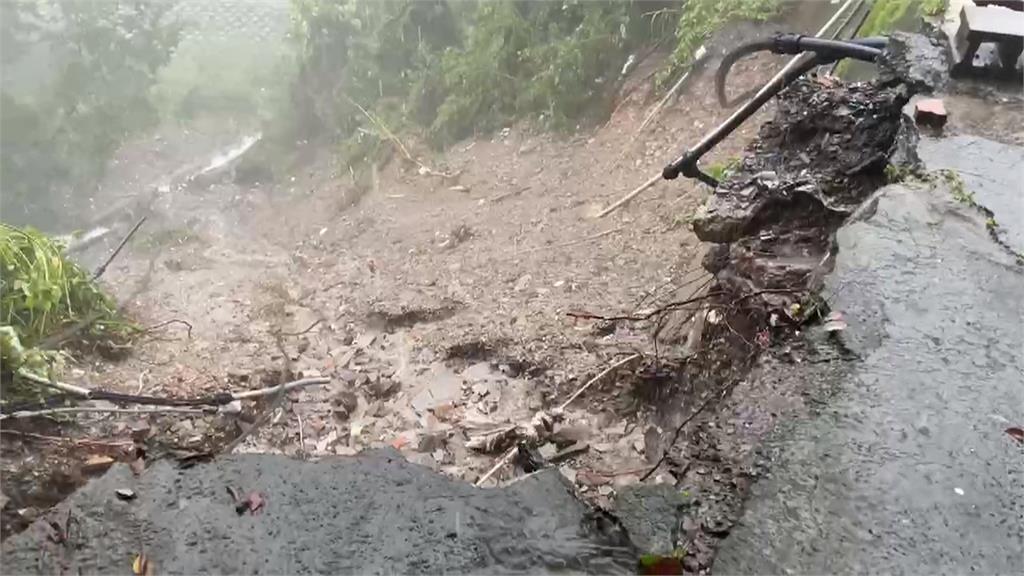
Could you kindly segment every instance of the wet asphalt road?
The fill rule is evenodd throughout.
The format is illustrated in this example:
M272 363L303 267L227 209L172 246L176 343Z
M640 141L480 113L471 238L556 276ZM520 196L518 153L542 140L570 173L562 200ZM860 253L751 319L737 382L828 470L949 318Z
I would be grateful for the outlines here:
M1010 252L1023 236L1024 150L975 138L923 141L919 150L929 169L957 168L976 201L994 212L1005 247L994 241L986 229L987 216L955 199L948 185L891 186L881 191L874 210L840 230L837 264L829 282L834 308L844 312L849 324L842 339L860 360L829 365L803 365L784 377L801 378L831 399L817 415L784 426L771 445L773 474L756 485L744 515L720 551L714 567L716 574L758 573L1024 574L1024 448L1004 432L1008 426L1024 426L1024 271Z

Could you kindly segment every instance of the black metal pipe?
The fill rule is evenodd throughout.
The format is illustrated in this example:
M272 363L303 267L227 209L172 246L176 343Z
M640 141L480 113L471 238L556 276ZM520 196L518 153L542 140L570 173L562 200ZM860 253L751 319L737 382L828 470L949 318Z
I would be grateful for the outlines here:
M708 133L703 139L663 169L662 178L672 180L681 175L699 180L713 187L718 185L718 181L700 170L697 164L700 158L721 142L768 101L807 71L819 65L847 57L873 62L881 53L885 40L872 38L861 42L844 42L790 34L780 34L768 41L760 40L739 47L723 59L723 68L728 63L726 70L742 56L758 51L770 51L781 54L794 54L809 53L788 65L712 132ZM722 89L720 96L724 96L724 74L721 81ZM734 58L730 58L735 54L740 54Z

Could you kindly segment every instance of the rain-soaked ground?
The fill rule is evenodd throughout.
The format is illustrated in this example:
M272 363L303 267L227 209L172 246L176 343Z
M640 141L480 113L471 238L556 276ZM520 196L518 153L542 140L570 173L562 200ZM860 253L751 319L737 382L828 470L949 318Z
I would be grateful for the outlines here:
M273 455L234 456L184 472L163 461L138 478L122 464L74 495L74 511L66 539L60 536L63 520L55 530L43 522L11 539L4 553L5 573L130 573L134 557L145 555L152 563L151 574L332 574L520 572L529 573L564 571L626 573L633 565L636 556L623 531L574 497L571 486L556 469L545 470L503 489L483 490L407 462L397 451L390 449L314 463ZM247 499L256 485L265 501L239 513L229 487ZM138 496L130 500L113 497L117 490L130 490Z
M680 534L712 525L716 538L731 531L713 568L719 573L1021 572L1021 449L1004 430L1024 421L1022 378L1022 268L1016 256L1024 228L1018 215L1022 149L967 136L922 141L919 148L929 169L956 168L966 187L946 179L890 186L838 235L839 255L825 293L849 323L840 341L812 328L806 337L822 352L812 361L788 365L770 364L754 381L741 383L732 399L739 404L758 404L751 390L774 388L774 381L805 391L814 414L782 426L770 443L770 475L756 483L746 511L735 528L706 514L678 521L686 496L668 484L619 490L613 503L617 521L580 503L570 481L553 469L486 491L411 464L390 450L311 463L275 455L231 456L181 472L162 461L137 478L123 465L94 481L32 527L4 542L4 566L9 573L130 570L135 554L152 557L156 573L378 573L583 570L597 572L632 571L638 547L670 551ZM692 450L680 473L719 479L707 450ZM229 486L244 494L256 488L267 500L256 510L238 515ZM749 480L722 474L738 493ZM712 507L721 494L707 489L699 498ZM736 418L737 430L752 428L750 419ZM131 489L135 499L120 500L118 489ZM654 535L643 534L645 524L658 525Z
M1004 430L1024 422L1024 273L1018 255L1023 226L1020 178L1024 171L1024 149L971 136L922 140L918 150L928 170L955 169L966 187L951 181L888 186L858 220L848 224L838 233L839 255L825 294L833 293L832 308L843 312L849 324L834 362L790 367L763 375L765 385L776 379L798 381L822 404L816 414L783 427L770 447L772 474L755 486L743 517L723 545L714 565L717 573L937 573L1018 574L1024 572L1024 500L1022 494L1024 455L1018 441ZM974 202L992 211L992 216L970 203Z

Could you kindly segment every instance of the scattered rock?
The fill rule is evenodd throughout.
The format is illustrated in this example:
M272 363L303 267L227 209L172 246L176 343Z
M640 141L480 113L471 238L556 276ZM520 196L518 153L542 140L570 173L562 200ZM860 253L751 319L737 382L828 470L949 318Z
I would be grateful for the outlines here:
M529 274L525 274L516 281L513 289L517 292L522 292L528 289L532 281L532 276Z
M937 130L941 130L945 125L947 121L947 112L942 99L934 98L920 99L915 103L914 118L917 125L931 128Z
M422 432L418 434L416 450L420 452L433 452L443 448L447 443L448 436L446 431L432 431L428 432Z
M137 496L133 490L125 488L117 489L115 492L116 497L121 500L128 501L134 500Z
M877 63L880 81L885 84L897 81L907 85L913 92L924 93L934 93L941 92L949 82L950 52L941 40L928 36L897 31L888 35L888 43Z
M571 425L569 426L562 426L556 429L549 437L550 441L554 442L557 446L561 448L586 441L591 436L591 430L588 426L580 425Z
M559 468L559 469L563 476L565 476L568 481L573 484L576 484L577 476L576 470L568 466L563 466Z
M378 399L385 399L390 397L399 390L399 382L386 377L381 377L371 383L368 390L371 397Z
M361 349L367 349L375 342L376 338L376 334L368 333L370 334L364 334L355 339L354 344L355 347Z
M142 443L151 436L152 430L150 424L144 420L133 422L129 429L132 440L138 443Z
M92 474L106 471L114 462L114 458L104 455L90 455L85 461L82 466L82 473Z
M347 418L353 414L358 406L358 396L351 390L346 389L338 391L332 398L331 401L336 408L335 415Z
M538 451L545 461L550 461L558 452L558 448L553 444L549 443L545 443L538 448Z
M173 425L172 429L175 433L180 434L188 434L193 432L195 428L193 421L189 419L182 419Z
M249 370L237 368L232 368L227 370L226 376L229 383L236 383L240 384L249 382L251 374Z
M549 460L552 463L556 463L568 459L586 452L590 449L588 443L579 442L560 451L552 456Z
M325 453L336 442L339 436L336 430L331 429L324 437L317 441L316 446L317 453Z
M643 554L669 554L679 545L676 541L677 532L688 506L688 499L675 487L667 485L635 485L620 489L615 500L614 512L626 528L633 542Z

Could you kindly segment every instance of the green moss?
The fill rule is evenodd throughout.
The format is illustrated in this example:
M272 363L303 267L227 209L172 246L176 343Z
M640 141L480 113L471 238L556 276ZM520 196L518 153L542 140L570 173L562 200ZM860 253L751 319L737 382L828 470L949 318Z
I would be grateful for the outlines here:
M706 167L705 171L711 176L720 182L726 179L740 162L738 157L733 156L723 161L713 163Z
M907 13L920 0L876 0L871 10L859 31L859 36L864 37L883 35L893 31L897 22L903 19Z

